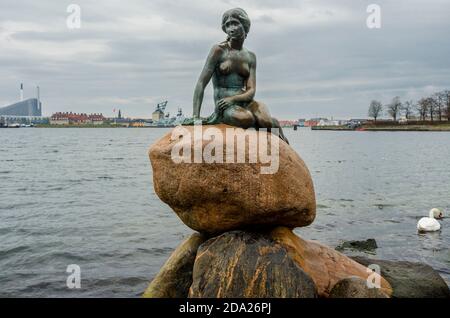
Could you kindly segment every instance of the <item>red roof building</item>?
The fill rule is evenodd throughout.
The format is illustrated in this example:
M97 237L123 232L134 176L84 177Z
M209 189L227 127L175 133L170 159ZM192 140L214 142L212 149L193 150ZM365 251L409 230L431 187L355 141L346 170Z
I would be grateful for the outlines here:
M50 119L50 124L55 125L61 125L70 124L74 125L89 124L102 124L105 119L102 114L98 114L96 113L88 115L86 113L82 113L62 112L57 112L52 115Z

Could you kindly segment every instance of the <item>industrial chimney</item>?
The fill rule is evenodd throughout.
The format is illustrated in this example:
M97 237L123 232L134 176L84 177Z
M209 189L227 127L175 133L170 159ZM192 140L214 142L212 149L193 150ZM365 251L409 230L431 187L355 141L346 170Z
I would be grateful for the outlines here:
M23 101L23 83L21 83L20 92L20 101Z
M40 110L41 105L40 100L40 90L39 86L36 87L37 91L37 108Z

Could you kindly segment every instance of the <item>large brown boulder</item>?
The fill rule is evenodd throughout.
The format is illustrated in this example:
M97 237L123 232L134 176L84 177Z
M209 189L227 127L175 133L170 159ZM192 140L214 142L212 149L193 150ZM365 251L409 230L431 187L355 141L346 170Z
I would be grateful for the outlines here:
M154 189L160 199L170 206L187 226L200 232L217 233L254 226L277 226L298 227L310 225L315 217L316 207L313 183L309 171L300 157L291 147L276 136L264 131L245 130L221 124L213 126L180 126L167 134L150 147L149 155L153 170ZM227 128L235 129L227 132L235 132L239 138L252 133L260 145L266 144L268 149L272 149L270 160L259 154L261 147L255 148L248 138L242 144L236 139L234 148L230 137L226 138ZM216 134L217 147L212 151L213 145L209 139L202 139L202 132ZM174 162L173 153L186 155L185 162ZM200 163L194 163L194 156L201 150L204 156ZM223 161L210 163L204 161L211 159L210 153ZM244 163L237 162L240 151L245 153ZM256 162L249 162L256 155ZM222 135L223 145L219 143ZM200 129L200 133L196 133L195 129Z
M271 240L268 236L261 233L256 233L240 231L231 231L214 238L210 239L201 245L198 251L193 270L193 281L188 297L199 298L284 298L316 298L317 292L313 280L289 257L285 249Z
M198 247L206 240L201 234L195 233L182 243L172 254L149 285L143 295L144 298L185 298L188 296L189 288L192 283L192 272Z
M370 277L377 275L367 268L341 253L331 248L316 242L305 240L294 234L290 229L283 227L278 227L271 232L271 238L286 248L290 256L313 280L318 289L319 297L329 297L331 290L337 283L343 279L353 276L359 277L365 281ZM383 277L379 277L381 285L380 291L389 297L392 293L392 289L389 283Z

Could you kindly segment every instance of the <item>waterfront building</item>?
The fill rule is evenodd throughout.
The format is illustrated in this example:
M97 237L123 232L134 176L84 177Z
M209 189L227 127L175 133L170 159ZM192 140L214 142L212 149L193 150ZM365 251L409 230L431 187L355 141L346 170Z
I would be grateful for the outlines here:
M128 118L123 118L124 117L120 118L114 118L112 122L110 123L115 125L117 126L128 127L129 127L132 121L132 120Z
M37 98L32 98L21 101L4 107L0 108L0 115L7 116L21 116L38 117L42 116L42 108L40 103Z
M20 100L17 102L0 108L0 122L2 122L4 126L16 124L32 124L43 123L48 119L43 117L42 116L42 103L40 102L40 98L39 87L37 87L37 94L35 98L24 99L23 84L21 84L20 89Z
M150 119L144 119L140 118L138 119L134 119L130 121L129 127L148 127L152 126L152 120Z
M295 120L279 120L280 125L282 128L285 127L292 127L298 125L298 122Z
M36 98L31 98L24 100L23 85L21 83L20 90L20 100L17 102L0 108L0 116L35 117L42 117L42 103L40 102L40 98L39 87L37 87L37 93Z
M63 113L54 113L50 118L50 124L53 125L69 125L69 117L64 115Z
M164 112L167 105L168 101L165 101L161 103L158 103L156 108L154 112L152 114L152 119L154 123L164 120L165 116L165 114Z
M130 123L130 127L143 127L145 126L145 122L144 121L136 120L138 121L134 121Z
M369 120L367 118L359 119L357 118L353 118L351 119L347 122L352 123L364 124L367 123Z
M157 122L161 121L164 117L164 111L163 113L160 109L156 109L152 114L152 118L153 122Z
M69 112L58 112L53 114L50 118L50 125L84 125L88 124L97 125L102 125L105 119L102 114L98 114L96 113L88 115L84 113L79 113L81 114Z
M88 116L91 122L91 124L96 125L102 125L104 123L105 119L102 114L93 113L95 114L91 114Z
M340 125L340 121L339 120L335 120L321 119L317 124L317 126L338 126Z
M184 114L183 113L181 108L178 108L178 111L176 116L173 120L173 122L172 124L176 126L179 125L180 125L184 122L185 118Z

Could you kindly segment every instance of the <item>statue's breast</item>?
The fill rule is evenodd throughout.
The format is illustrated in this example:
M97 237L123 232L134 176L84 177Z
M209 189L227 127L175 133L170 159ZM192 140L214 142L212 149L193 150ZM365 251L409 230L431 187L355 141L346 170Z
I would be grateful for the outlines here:
M248 78L250 71L249 65L247 61L244 60L246 59L235 57L228 57L223 60L219 65L218 69L219 69L220 73L224 75L237 74L244 78Z

